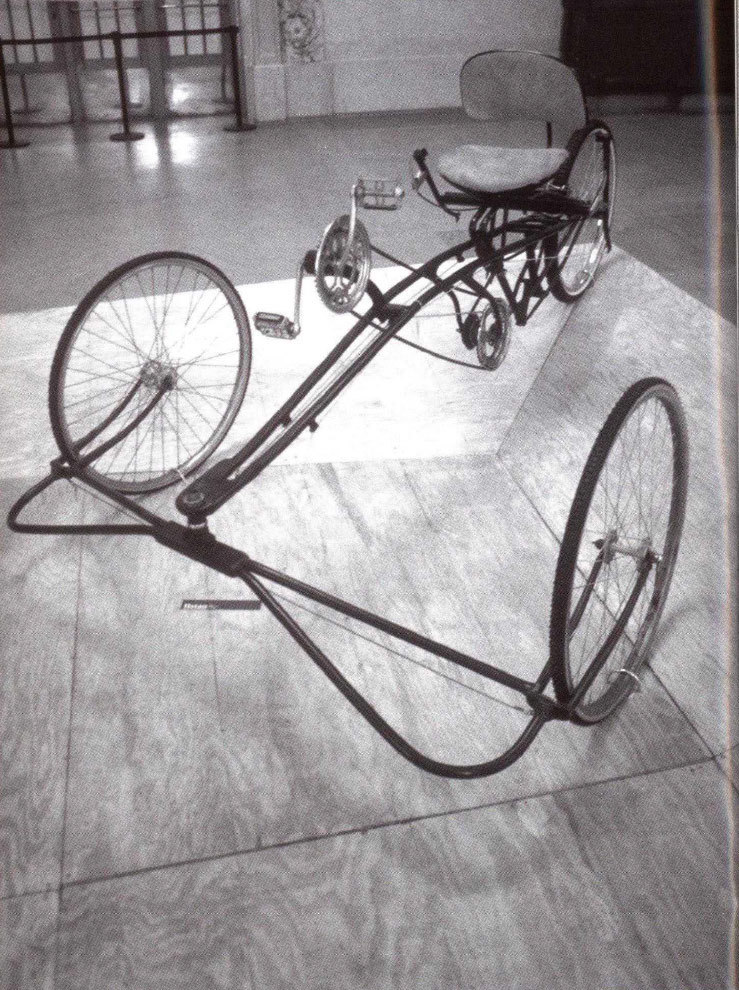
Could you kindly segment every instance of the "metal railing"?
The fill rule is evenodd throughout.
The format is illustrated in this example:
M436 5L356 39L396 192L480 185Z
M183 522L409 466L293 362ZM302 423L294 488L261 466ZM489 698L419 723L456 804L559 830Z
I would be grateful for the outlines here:
M109 42L112 47L120 99L122 130L109 136L111 140L127 142L139 140L144 136L142 132L132 130L130 124L130 102L123 53L123 42L153 39L182 39L185 55L192 57L188 49L188 40L196 37L201 40L203 54L207 51L207 38L214 36L228 36L235 123L224 128L231 131L249 130L253 128L245 119L241 81L239 51L239 27L233 23L215 27L206 27L202 5L198 5L200 10L200 25L173 29L96 32L38 37L19 38L14 29L12 38L0 38L0 85L8 140L0 141L0 148L18 148L28 146L30 142L17 139L12 113L8 83L8 67L6 63L6 49L12 49L15 66L25 62L22 56L23 50L30 50L32 60L36 62L46 61L39 54L42 45L57 46L98 44L101 60L105 58L104 43ZM180 13L184 26L186 4L183 2L171 5Z

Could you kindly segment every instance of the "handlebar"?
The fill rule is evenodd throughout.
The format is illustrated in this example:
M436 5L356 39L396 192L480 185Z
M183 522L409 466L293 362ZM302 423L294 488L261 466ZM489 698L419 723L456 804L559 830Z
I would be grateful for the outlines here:
M456 220L459 220L460 213L449 208L446 204L444 195L440 192L432 174L427 164L428 151L425 148L414 150L412 157L418 166L420 173L413 177L412 183L414 190L420 194L420 190L424 182L427 183L437 206Z

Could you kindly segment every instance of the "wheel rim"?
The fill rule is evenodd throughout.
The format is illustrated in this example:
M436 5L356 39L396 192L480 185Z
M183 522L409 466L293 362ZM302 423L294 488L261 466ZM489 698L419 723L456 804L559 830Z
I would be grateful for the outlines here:
M613 141L606 130L593 130L587 134L575 157L567 180L567 191L569 195L591 205L592 210L599 210L606 201L609 229L611 224L615 202L615 149ZM605 223L603 219L592 216L573 225L565 234L559 248L559 278L566 292L574 297L580 294L591 284L600 263L605 247Z
M577 712L586 719L600 717L636 682L622 671L636 671L644 660L665 599L673 571L682 522L683 498L678 482L684 467L680 460L684 456L677 439L679 427L674 410L658 392L648 393L633 407L614 440L599 473L581 533L575 565L568 622L566 671L571 691L575 689L595 657L605 652L604 664L581 700ZM648 575L630 613L629 608L642 566L648 567ZM609 650L608 638L626 617L625 628Z
M166 257L142 262L104 283L80 318L67 347L58 377L57 410L65 453L82 457L130 425L161 389L161 396L145 419L118 443L94 461L88 470L121 491L142 492L162 487L187 475L215 449L229 428L243 398L249 369L248 332L228 281L204 262L184 257ZM79 444L123 403L125 408L79 452Z

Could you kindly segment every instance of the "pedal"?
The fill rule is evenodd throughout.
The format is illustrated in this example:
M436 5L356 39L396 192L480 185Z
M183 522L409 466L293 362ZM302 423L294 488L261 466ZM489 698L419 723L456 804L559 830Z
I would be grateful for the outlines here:
M366 179L360 178L355 185L355 195L358 204L366 209L397 210L401 205L406 192L399 181L383 179Z
M264 312L258 312L255 317L255 324L258 330L265 336L282 339L294 339L300 331L300 328L291 320L285 316L279 314Z

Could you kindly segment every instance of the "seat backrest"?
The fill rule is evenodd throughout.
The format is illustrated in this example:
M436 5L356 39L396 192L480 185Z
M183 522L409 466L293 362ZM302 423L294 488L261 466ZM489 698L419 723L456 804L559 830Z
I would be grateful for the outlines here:
M467 60L461 69L460 82L463 109L471 118L483 120L532 120L555 125L565 133L556 135L563 145L572 133L587 122L587 110L582 89L574 70L555 57L538 52L497 50L480 53Z

